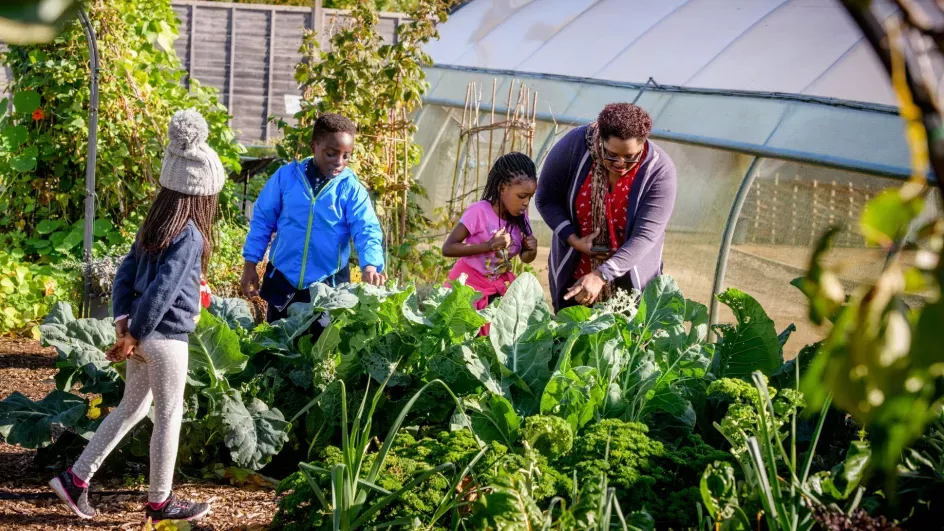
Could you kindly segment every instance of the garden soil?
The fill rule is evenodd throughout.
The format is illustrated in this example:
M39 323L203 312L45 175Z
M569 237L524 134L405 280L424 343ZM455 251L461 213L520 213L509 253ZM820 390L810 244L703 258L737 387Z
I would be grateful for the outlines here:
M35 451L6 444L0 436L0 530L138 530L144 527L143 506L146 500L146 486L140 485L131 487L125 486L125 478L105 475L96 478L93 488L106 493L98 496L93 490L91 501L101 514L91 521L81 520L68 511L45 484L54 473L39 468L34 462ZM255 490L220 484L183 480L174 487L179 497L204 501L214 500L212 513L195 526L193 530L262 530L271 521L276 509L274 492L269 489ZM54 389L55 361L56 354L53 348L43 349L38 341L0 338L0 399L17 390L32 399L39 400Z

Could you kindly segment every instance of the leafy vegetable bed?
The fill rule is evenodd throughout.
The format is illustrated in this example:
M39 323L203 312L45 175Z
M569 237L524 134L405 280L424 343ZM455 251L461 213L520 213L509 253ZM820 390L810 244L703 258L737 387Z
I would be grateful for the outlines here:
M190 339L190 364L179 463L190 474L216 477L257 471L282 479L280 511L273 524L289 529L346 528L394 523L410 526L492 528L541 527L549 517L556 529L586 529L618 521L637 528L695 526L707 491L698 487L705 469L740 462L738 450L759 430L757 390L740 380L759 370L776 387L793 385L795 364L783 363L781 349L791 330L778 334L761 307L750 296L732 289L718 298L732 310L738 322L718 327L719 342L709 344L706 307L684 297L671 277L658 277L636 299L625 293L597 309L568 308L552 316L536 278L524 273L501 299L479 313L472 304L478 294L464 285L435 289L422 301L411 286L380 288L362 285L312 287L312 304L294 305L287 320L255 327L245 300L215 298ZM38 402L14 392L0 404L0 432L10 444L42 449L49 459L70 460L121 396L123 366L107 364L103 352L115 340L112 320L75 319L69 306L60 302L40 327L44 342L57 349L57 389ZM145 461L150 426L146 421L122 444L115 460ZM773 426L777 432L801 404L801 398L786 392ZM310 332L325 311L331 322L318 338ZM53 425L68 427L68 433L53 440ZM492 323L489 337L477 335L484 323ZM70 391L77 382L82 395Z

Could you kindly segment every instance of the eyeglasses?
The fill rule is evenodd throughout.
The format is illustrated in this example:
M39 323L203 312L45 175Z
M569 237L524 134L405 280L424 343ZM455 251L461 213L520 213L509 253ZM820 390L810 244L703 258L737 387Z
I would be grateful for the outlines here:
M626 165L630 166L639 162L642 158L644 152L641 152L632 158L625 158L617 156L609 156L608 151L604 147L603 160L612 164L616 164L621 162Z

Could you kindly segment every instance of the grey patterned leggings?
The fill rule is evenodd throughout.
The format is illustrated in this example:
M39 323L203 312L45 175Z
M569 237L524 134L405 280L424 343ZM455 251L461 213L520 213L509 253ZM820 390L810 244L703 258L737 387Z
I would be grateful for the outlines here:
M175 466L183 411L183 398L188 366L188 344L182 341L166 339L157 334L139 343L132 358L128 359L124 394L118 407L106 417L73 467L73 473L85 481L90 481L107 456L134 426L146 417L153 399L155 413L153 418L154 426L150 443L150 472L148 502L161 503L170 495Z

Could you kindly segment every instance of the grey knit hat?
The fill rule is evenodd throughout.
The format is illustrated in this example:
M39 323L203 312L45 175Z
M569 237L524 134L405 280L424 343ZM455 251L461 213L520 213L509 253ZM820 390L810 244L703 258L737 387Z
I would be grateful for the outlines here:
M193 109L177 111L170 122L168 129L169 141L164 153L160 178L160 186L185 194L197 196L208 196L218 194L225 183L226 175L222 164L217 154L206 142L208 135L208 127L206 121L199 112Z

